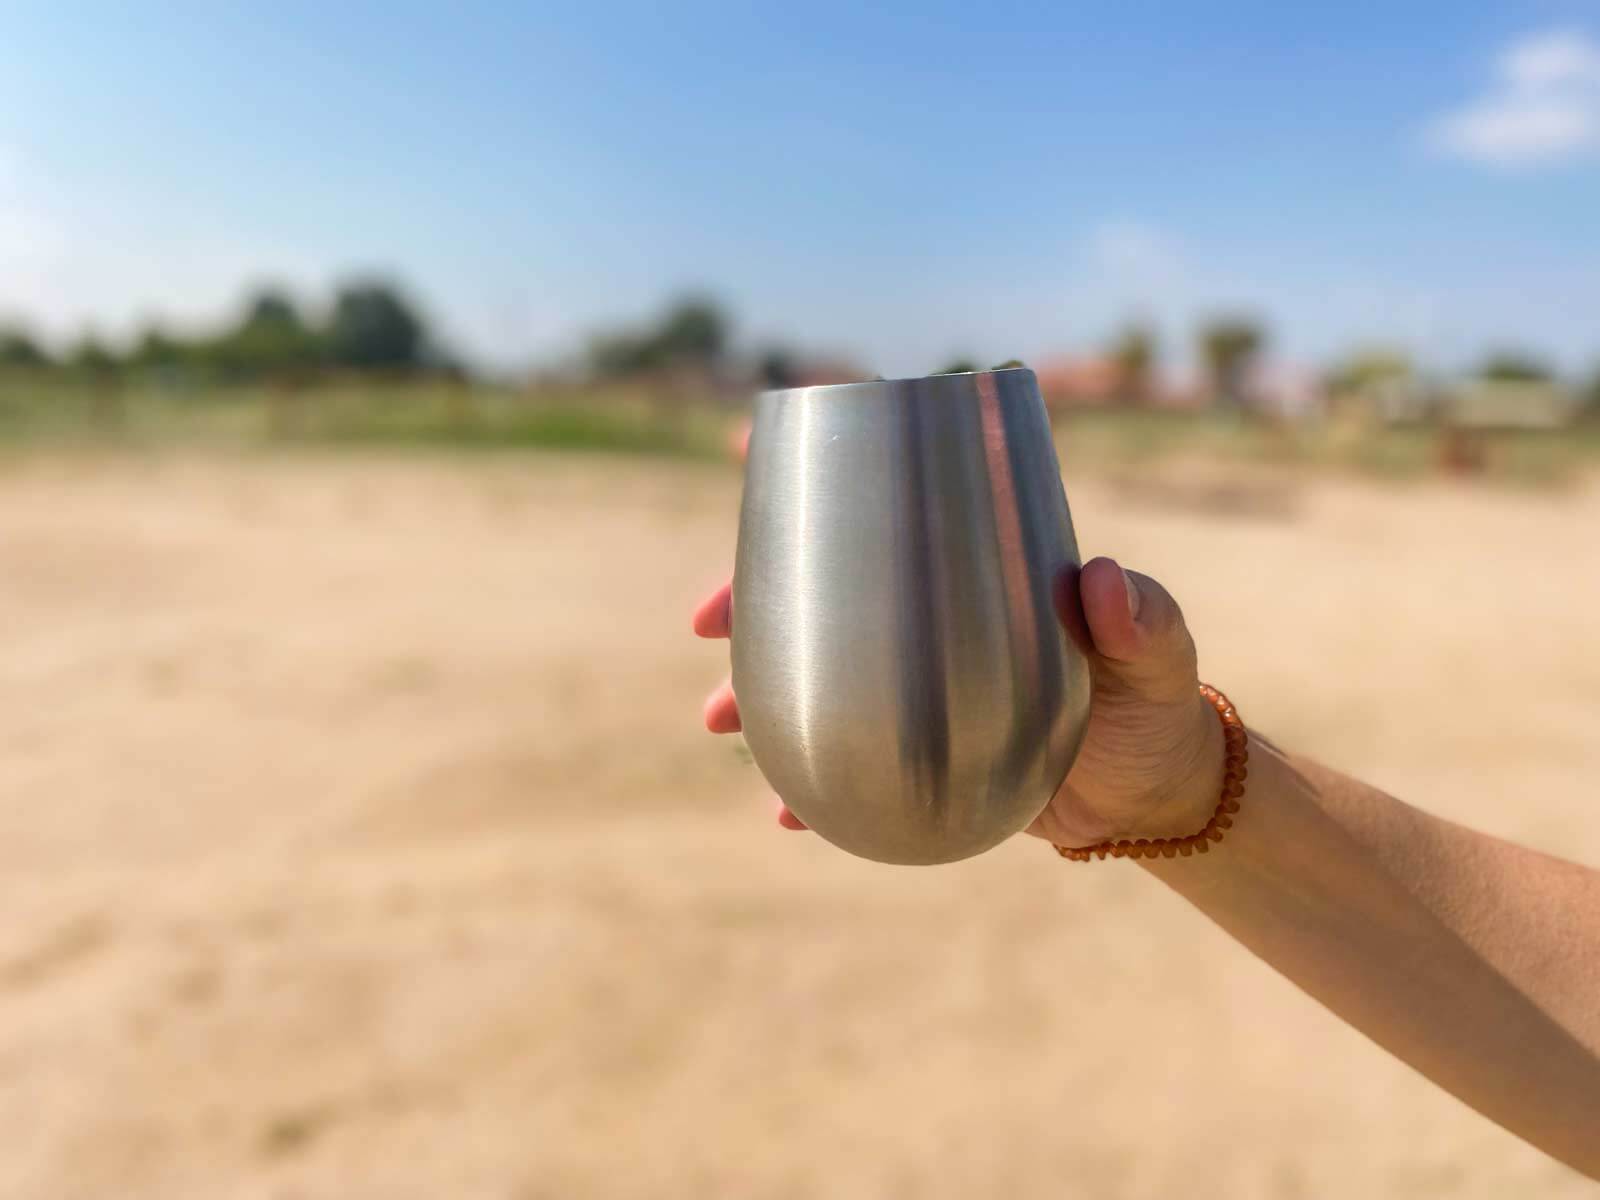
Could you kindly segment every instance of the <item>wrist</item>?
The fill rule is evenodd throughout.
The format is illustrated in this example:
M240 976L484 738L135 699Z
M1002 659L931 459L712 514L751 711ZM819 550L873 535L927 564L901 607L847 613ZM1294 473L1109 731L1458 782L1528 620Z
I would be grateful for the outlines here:
M1153 839L1186 837L1203 829L1217 809L1225 770L1226 744L1222 723L1210 702L1197 694L1192 708L1193 718L1188 732L1174 756L1174 767L1167 785L1152 796L1152 802L1128 832L1128 837Z

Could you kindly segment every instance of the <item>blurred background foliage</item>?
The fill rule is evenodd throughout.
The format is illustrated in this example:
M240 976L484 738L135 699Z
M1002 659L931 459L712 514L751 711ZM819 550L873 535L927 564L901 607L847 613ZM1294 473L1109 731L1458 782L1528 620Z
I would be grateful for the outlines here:
M120 345L89 331L56 350L16 320L0 325L0 446L65 441L255 445L313 443L609 450L709 458L724 455L750 396L761 388L837 383L877 377L869 368L773 339L743 340L733 313L707 291L684 293L647 319L598 331L560 360L518 376L475 370L438 337L422 304L397 282L371 275L340 284L323 304L270 285L250 290L233 313L208 330L182 333L152 323ZM1424 373L1402 345L1362 345L1322 369L1286 373L1272 364L1269 324L1250 314L1220 313L1195 328L1187 373L1151 326L1133 319L1116 331L1100 351L1035 364L1053 419L1099 458L1113 463L1187 454L1405 475L1439 470L1537 482L1566 480L1600 448L1600 379L1561 380L1539 357L1511 347L1486 354L1476 370L1445 378ZM992 365L959 356L937 366L937 374L1025 365L1016 358Z

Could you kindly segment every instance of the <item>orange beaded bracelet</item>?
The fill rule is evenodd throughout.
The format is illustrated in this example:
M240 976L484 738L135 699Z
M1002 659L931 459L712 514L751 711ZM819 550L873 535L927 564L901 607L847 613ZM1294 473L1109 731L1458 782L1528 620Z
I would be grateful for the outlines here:
M1223 726L1225 741L1225 764L1219 803L1209 822L1200 832L1186 837L1108 841L1089 846L1073 848L1054 845L1058 855L1073 861L1088 861L1092 858L1121 857L1144 858L1190 856L1195 852L1208 853L1212 844L1222 842L1225 831L1233 826L1232 814L1238 813L1247 775L1248 736L1242 721L1226 695L1202 682L1199 691L1214 707Z

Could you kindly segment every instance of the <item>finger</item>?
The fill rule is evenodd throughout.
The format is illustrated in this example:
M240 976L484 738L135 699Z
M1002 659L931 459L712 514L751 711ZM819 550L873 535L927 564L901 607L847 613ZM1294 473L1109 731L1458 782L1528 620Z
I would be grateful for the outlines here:
M785 829L795 831L804 831L808 828L780 799L777 803L776 815L778 824Z
M731 455L741 463L747 459L752 426L750 421L746 419L739 423L731 432L728 439L728 448Z
M1112 674L1156 699L1176 697L1192 689L1195 671L1195 649L1180 608L1165 588L1148 576L1125 570L1112 559L1102 557L1085 564L1078 580L1083 613L1098 655Z
M720 734L741 732L742 724L731 683L725 681L708 698L704 707L704 720L708 731Z
M1137 586L1114 559L1098 557L1084 565L1079 576L1079 589L1083 612L1096 652L1106 658L1116 661L1129 661L1138 657L1142 649L1142 640L1135 613L1143 610L1143 597L1137 590Z
M1062 571L1053 582L1052 599L1059 622L1079 651L1085 655L1092 655L1096 653L1094 642L1085 618L1080 583L1083 568L1074 563Z
M698 606L692 618L692 628L697 635L704 638L728 638L731 633L731 582L717 589Z

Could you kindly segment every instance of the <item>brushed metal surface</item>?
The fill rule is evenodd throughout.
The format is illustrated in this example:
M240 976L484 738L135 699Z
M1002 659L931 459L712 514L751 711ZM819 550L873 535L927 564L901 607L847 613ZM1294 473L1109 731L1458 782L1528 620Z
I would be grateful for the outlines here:
M982 852L1022 829L1042 810L1070 768L1088 720L1088 663L1057 620L1051 597L1055 580L1080 562L1048 421L1032 371L1014 370L775 391L758 397L749 447L733 589L732 676L747 741L760 769L788 806L818 834L852 854L889 863L926 864L954 861Z

